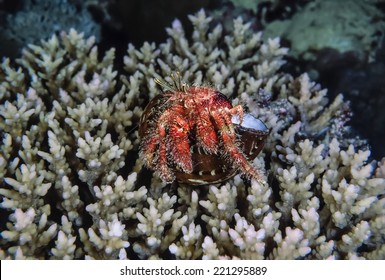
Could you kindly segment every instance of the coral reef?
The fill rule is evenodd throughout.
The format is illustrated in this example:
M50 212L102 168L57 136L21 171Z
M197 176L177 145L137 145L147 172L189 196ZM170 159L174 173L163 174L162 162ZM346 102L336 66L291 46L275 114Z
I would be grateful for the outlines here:
M92 36L100 37L100 26L93 20L91 15L87 10L84 2L76 6L73 0L56 0L52 1L40 0L18 0L19 4L22 7L17 12L5 14L5 22L0 28L0 36L2 43L0 47L0 54L3 55L15 57L19 56L22 48L28 44L35 44L39 43L41 39L47 39L51 37L53 33L58 33L62 31L69 31L70 28L74 28L78 31L84 32L87 37Z
M375 5L379 0L368 0L360 1L348 0L341 2L330 0L314 0L309 2L306 6L289 19L283 20L276 20L266 25L265 31L264 35L268 37L272 35L280 36L290 41L291 45L291 51L290 55L296 57L300 56L305 59L313 61L321 50L330 48L336 50L341 53L349 52L353 52L363 60L373 60L376 48L380 46L385 24L385 20L383 12Z
M0 169L1 221L0 258L23 259L291 259L385 259L385 192L384 165L370 160L370 151L363 141L350 135L346 122L350 116L348 108L341 95L329 104L324 91L305 74L295 78L280 70L288 50L280 47L279 39L261 40L261 33L251 33L247 22L235 19L232 33L224 33L221 25L212 26L203 10L189 17L194 29L191 37L187 37L180 22L176 19L167 31L169 38L161 45L146 43L140 48L129 45L121 71L114 66L114 49L99 55L94 37L87 38L73 30L24 49L22 56L14 62L6 58L0 66ZM199 187L165 183L142 168L142 159L138 157L139 141L137 127L141 113L148 101L160 92L153 80L167 75L178 69L186 82L194 84L205 83L218 86L219 90L232 99L234 105L242 104L251 113L265 122L271 130L264 151L252 163L266 175L266 184L247 180L238 175L224 184Z

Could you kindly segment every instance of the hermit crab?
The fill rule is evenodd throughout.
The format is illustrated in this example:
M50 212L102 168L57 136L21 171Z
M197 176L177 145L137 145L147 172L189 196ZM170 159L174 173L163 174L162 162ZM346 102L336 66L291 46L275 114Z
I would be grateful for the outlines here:
M140 120L139 135L141 139L140 152L146 167L157 172L161 179L167 182L176 180L180 183L192 185L202 185L221 182L230 178L240 171L247 176L263 182L262 175L250 162L258 155L262 148L269 131L264 123L250 114L245 113L241 105L232 106L229 98L212 87L204 86L189 86L181 80L180 74L171 74L171 83L158 79L154 80L162 87L163 92L152 99L146 107Z

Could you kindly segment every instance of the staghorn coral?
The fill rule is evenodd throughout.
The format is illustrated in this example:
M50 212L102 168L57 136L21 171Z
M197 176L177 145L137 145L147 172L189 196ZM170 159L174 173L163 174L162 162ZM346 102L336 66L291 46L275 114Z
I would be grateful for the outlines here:
M1 213L5 220L1 222L0 257L14 259L30 258L51 259L286 259L384 259L385 205L385 182L382 166L370 161L370 152L364 141L351 137L346 123L350 116L341 95L329 104L324 91L305 74L296 78L280 70L287 50L280 47L278 38L262 41L260 33L249 33L249 23L235 18L233 32L224 34L221 25L211 26L209 18L201 11L189 17L194 27L191 38L187 38L182 25L176 20L167 31L169 38L161 45L146 43L139 49L129 45L122 70L114 68L114 49L99 56L94 38L86 39L74 30L55 36L39 45L30 45L14 63L5 58L0 69L0 131L2 139L0 153L0 175ZM266 184L247 180L238 175L224 184L196 188L175 184L166 184L143 168L138 153L137 123L148 100L158 94L154 79L166 76L175 69L179 70L186 82L217 85L219 90L267 124L271 131L263 153L252 163L265 174Z

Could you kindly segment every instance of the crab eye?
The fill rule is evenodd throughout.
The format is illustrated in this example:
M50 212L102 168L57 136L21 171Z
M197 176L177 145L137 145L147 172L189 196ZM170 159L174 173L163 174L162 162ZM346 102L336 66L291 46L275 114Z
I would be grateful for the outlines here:
M230 100L227 96L222 93L218 91L215 91L215 94L213 98L213 102L217 104L222 104L226 106L227 107L231 108L232 106Z
M225 95L222 93L218 91L216 91L215 94L214 100L217 101L229 101L229 98Z

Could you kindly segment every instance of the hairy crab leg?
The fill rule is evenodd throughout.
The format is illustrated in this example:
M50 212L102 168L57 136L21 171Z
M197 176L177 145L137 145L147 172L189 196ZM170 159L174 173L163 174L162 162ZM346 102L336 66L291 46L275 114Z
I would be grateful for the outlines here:
M161 179L167 182L172 182L175 178L173 174L167 164L167 150L166 141L163 140L166 139L167 135L166 130L166 124L168 124L168 120L171 116L170 110L166 110L161 116L157 125L157 131L159 136L158 136L160 140L159 143L159 156L157 164L155 164L154 169L159 172L159 177L160 175Z
M177 115L171 126L169 128L169 135L168 139L170 151L171 156L175 164L181 168L185 172L190 174L193 170L193 166L191 157L189 141L188 137L188 133L190 130L189 124L188 124L187 120Z
M238 115L239 119L239 122L242 123L243 119L244 112L242 106L240 105L238 105L234 107L230 109L229 108L229 113L228 117L229 117L231 123L232 123L231 121L231 117L235 115ZM228 122L228 120L225 121Z
M217 134L214 128L214 124L210 118L210 113L206 110L202 110L204 111L200 112L197 118L196 132L197 138L197 145L202 148L207 152L211 154L215 154L217 151L218 141Z
M236 137L233 126L231 122L231 117L225 113L218 111L212 112L213 116L217 123L223 143L225 149L229 155L232 162L241 169L243 173L250 177L255 179L261 183L265 182L262 177L261 173L252 166L236 144Z
M159 143L159 138L155 135L149 134L153 137L146 137L142 142L141 149L145 165L150 168L152 168L154 167L156 163L154 159L155 152L157 147Z

